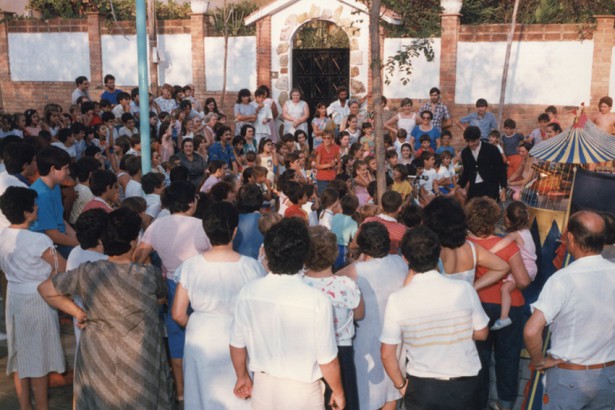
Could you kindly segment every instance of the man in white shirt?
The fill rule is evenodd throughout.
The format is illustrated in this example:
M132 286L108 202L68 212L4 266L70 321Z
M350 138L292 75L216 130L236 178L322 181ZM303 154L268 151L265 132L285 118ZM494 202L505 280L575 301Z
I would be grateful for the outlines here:
M481 384L478 375L481 365L474 341L487 339L489 318L484 311L476 292L468 282L445 278L436 270L441 248L437 235L427 227L421 225L409 231L404 237L401 248L402 254L409 265L408 284L390 296L386 307L382 333L380 338L382 361L386 372L396 386L405 397L406 409L424 408L477 409ZM404 373L400 368L396 353L401 343L408 360Z
M543 409L611 409L615 401L615 390L612 385L615 378L615 264L601 257L606 235L605 223L601 215L588 211L581 211L572 215L568 223L568 231L566 235L566 248L575 261L552 275L545 284L536 302L531 305L533 312L524 329L524 341L531 358L531 365L538 371L546 371L546 382L543 400ZM542 353L543 329L550 324L551 346L546 357Z
M321 292L305 284L297 274L303 267L310 245L310 240L306 224L298 218L286 218L273 226L264 238L264 244L269 274L246 285L238 294L230 343L231 357L238 378L233 393L244 400L251 397L253 410L291 409L324 409L323 387L320 379L324 378L332 390L331 405L341 409L345 407L345 399L342 387L333 320L331 301ZM254 383L250 377L247 365L247 356L250 357L249 368L254 374Z
M86 76L80 76L75 79L76 87L72 94L71 99L71 104L77 104L79 97L86 97L90 102L91 100L89 93L89 86L90 84Z

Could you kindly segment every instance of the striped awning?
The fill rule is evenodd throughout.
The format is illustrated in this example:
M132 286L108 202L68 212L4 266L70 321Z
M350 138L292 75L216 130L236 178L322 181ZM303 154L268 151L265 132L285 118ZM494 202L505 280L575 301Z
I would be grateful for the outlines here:
M584 112L577 118L572 126L556 136L540 143L531 149L530 154L533 157L552 162L575 164L586 164L597 163L615 160L615 136L612 136L600 129L586 117L586 115Z

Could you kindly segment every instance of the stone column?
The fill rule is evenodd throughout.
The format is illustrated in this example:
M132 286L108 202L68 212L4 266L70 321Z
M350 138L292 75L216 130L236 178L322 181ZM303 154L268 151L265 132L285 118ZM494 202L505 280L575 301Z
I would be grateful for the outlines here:
M257 82L257 88L264 84L271 89L272 87L271 75L272 65L271 61L272 57L271 48L272 48L271 37L271 16L267 16L256 22L256 34ZM288 66L285 68L281 68L286 70L286 73L279 73L279 75L288 75ZM281 42L280 47L287 47L287 43L283 46Z
M594 48L592 66L591 93L591 100L590 105L591 111L597 110L597 103L601 97L608 95L609 91L609 81L612 62L612 50L615 45L615 15L595 15L596 23L596 29L593 34Z
M460 19L461 15L457 13L441 14L441 25L442 29L441 38L440 73L440 87L442 98L449 106L455 103L456 72L457 58L457 49L460 27Z
M191 37L192 59L192 82L195 87L195 98L203 99L206 91L205 62L205 37L207 21L207 16L203 13L193 13L191 16Z
M87 15L89 48L90 64L90 81L92 85L92 88L100 88L103 84L103 68L101 42L101 15L97 12L88 12Z

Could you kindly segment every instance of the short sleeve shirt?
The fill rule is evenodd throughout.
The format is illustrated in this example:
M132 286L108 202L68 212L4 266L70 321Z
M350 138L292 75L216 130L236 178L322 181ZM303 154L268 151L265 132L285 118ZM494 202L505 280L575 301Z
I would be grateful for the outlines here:
M339 154L340 149L338 145L334 144L330 145L328 153L323 143L316 148L315 153L317 156L320 155L320 164L328 164L332 162ZM336 175L336 171L332 169L319 169L317 175L318 180L326 181L330 181L334 179Z
M43 233L47 230L57 230L64 233L66 230L63 214L64 210L62 201L60 185L57 185L53 188L49 188L40 177L29 187L38 193L36 200L38 207L38 219L31 225L30 230Z
M44 252L54 246L52 241L47 235L22 229L15 229L7 227L0 230L0 267L5 274L9 284L16 284L21 291L20 293L36 293L36 286L47 279L52 270L52 266L41 258Z

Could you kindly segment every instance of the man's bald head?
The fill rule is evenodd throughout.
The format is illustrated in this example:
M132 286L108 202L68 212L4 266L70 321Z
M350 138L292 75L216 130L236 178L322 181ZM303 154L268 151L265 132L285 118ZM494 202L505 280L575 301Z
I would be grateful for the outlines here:
M597 213L590 211L578 211L571 216L568 225L568 232L574 237L574 241L581 251L589 253L601 253L605 243L606 231L604 219Z

